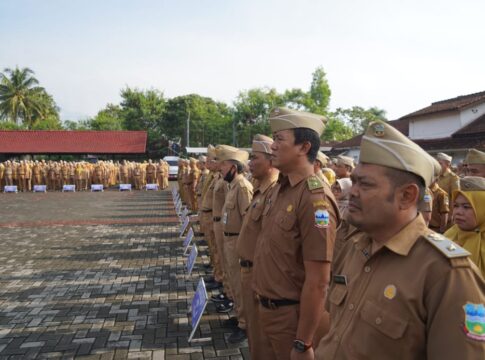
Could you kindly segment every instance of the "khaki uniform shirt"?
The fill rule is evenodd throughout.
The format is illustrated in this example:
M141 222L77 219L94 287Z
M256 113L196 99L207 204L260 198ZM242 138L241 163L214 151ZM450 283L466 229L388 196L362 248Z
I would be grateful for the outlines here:
M240 233L237 242L237 251L240 258L245 260L253 261L257 238L261 231L261 218L267 195L276 183L278 177L277 174L261 183L258 188L256 188L253 194L253 198L245 213Z
M320 170L314 174L323 182L330 186L331 186L329 181L322 171L323 170Z
M435 228L439 228L441 224L440 214L446 213L450 213L449 204L449 198L447 193L436 184L430 188L431 192L432 192L433 200L432 213L430 222L428 226Z
M226 194L228 189L227 184L219 173L215 178L214 182L213 195L213 202L212 206L213 212L213 217L222 217L222 209L224 205L225 199Z
M440 175L437 182L440 188L441 188L447 193L449 198L451 198L453 190L458 190L459 188L459 177L449 169L447 169L443 175Z
M202 192L202 200L201 209L204 210L212 210L213 206L213 201L214 197L213 196L215 184L217 178L214 173L211 172L205 181L204 188Z
M254 277L253 288L256 294L272 299L286 299L299 301L305 277L304 261L320 261L331 262L332 260L336 229L340 221L337 204L329 187L321 182L315 175L295 180L292 185L287 176L280 175L280 179L267 198L263 212L261 231L257 241L254 263L254 273L258 275Z
M326 306L330 313L331 325L329 332L321 341L316 352L316 359L401 359L405 360L434 359L485 359L485 339L476 340L465 329L465 307L467 303L485 304L485 283L467 256L452 258L434 246L450 247L452 242L428 229L422 217L418 215L414 220L383 245L373 242L368 235L362 232L352 233L344 248L334 260L333 276L327 299ZM447 252L458 254L463 250L456 245L455 250Z
M251 183L245 178L243 174L237 174L233 180L228 186L229 189L226 195L224 205L222 211L222 221L223 231L229 233L239 233L241 229L243 220L243 216L252 199L253 193L253 188Z

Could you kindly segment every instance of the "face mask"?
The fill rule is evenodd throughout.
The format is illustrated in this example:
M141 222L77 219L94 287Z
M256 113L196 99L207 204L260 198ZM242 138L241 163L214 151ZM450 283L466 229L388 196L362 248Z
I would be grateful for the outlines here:
M235 171L233 171L232 169L224 176L224 180L229 183L231 183L233 180L235 176Z

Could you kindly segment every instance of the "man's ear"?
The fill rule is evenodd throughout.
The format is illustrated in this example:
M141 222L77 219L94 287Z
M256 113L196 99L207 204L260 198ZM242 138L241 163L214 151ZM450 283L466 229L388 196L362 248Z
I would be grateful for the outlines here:
M298 144L300 148L299 154L303 156L307 156L311 149L311 143L308 141L304 141L303 143L299 144Z
M402 210L406 210L413 206L417 205L419 201L420 191L419 193L419 188L416 184L410 183L404 185L400 187L399 192L398 198L399 204L399 208Z

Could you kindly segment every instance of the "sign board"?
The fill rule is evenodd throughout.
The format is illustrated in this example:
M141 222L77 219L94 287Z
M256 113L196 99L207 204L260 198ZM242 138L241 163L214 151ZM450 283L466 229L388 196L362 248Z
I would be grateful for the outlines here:
M184 255L188 253L187 252L192 241L194 236L194 232L192 228L192 226L187 233L187 234L185 238L183 243L184 251Z
M189 209L188 211L187 207L185 207L180 216L181 216L181 221L182 223L186 221L184 220L188 217Z
M198 253L198 250L195 244L191 248L191 250L187 259L186 268L188 275L191 275L192 271L196 261Z
M4 186L4 193L16 193L18 192L17 187L18 186L12 185L8 185L10 186L5 185L7 186Z
M150 190L157 190L159 189L158 184L146 184L145 188L147 191Z
M181 223L181 228L179 237L183 237L183 234L184 236L186 230L187 230L189 224L189 220L188 216L182 224Z
M70 185L63 185L62 192L75 192L75 185L72 185L68 184Z
M104 191L103 186L102 184L92 184L91 187L91 192L96 191L102 191L100 192Z
M33 192L46 192L47 190L47 186L45 185L34 185L33 188Z
M197 288L191 303L191 322L192 330L188 338L188 342L192 342L193 337L199 325L208 302L208 296L206 291L205 284L203 278L200 278L198 283Z
M119 187L119 191L131 191L132 189L132 185L130 184L120 184Z

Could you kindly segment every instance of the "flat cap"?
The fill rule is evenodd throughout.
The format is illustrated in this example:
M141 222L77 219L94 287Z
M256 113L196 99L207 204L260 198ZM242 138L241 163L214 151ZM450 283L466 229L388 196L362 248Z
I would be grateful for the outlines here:
M249 155L246 151L240 150L237 148L227 145L218 145L216 148L216 154L217 160L221 161L232 160L237 161L243 164L247 162Z
M460 179L460 189L463 191L485 191L485 178L481 177L469 176L465 177Z
M316 160L317 160L323 165L321 166L326 166L329 160L329 159L323 152L319 151L317 153Z
M260 152L270 154L272 154L271 146L273 143L273 139L267 136L259 134L256 134L253 138L252 147L252 151L255 152Z
M370 124L362 138L360 156L360 162L369 164L373 164L410 172L422 178L427 188L439 173L441 167L437 161L420 147L396 129L387 123L378 121Z
M355 167L354 160L352 157L350 157L342 155L338 155L336 159L336 165L344 165L349 166L353 168Z
M200 155L198 158L199 161L201 162L205 162L207 161L207 157L203 155Z
M207 156L212 157L210 158L214 158L216 157L216 153L215 148L213 145L209 144L207 148Z
M272 110L269 117L269 121L272 132L276 132L278 131L299 128L307 128L313 130L318 133L319 137L323 133L325 126L326 118L322 115L299 111L281 107Z
M485 164L485 153L475 149L469 149L465 158L464 163L467 164Z
M438 153L436 157L438 160L447 161L451 163L452 159L452 157L444 153L440 152L441 153Z

